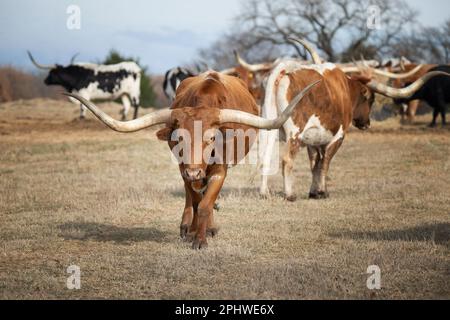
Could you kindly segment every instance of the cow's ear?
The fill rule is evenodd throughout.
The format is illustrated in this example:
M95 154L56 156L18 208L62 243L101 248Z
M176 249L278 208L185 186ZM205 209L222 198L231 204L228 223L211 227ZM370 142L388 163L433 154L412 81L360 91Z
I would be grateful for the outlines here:
M365 86L362 86L361 91L362 95L368 100L369 100L371 96L371 92L369 88Z
M167 127L160 130L156 133L156 137L157 136L159 140L165 141L169 141L171 139L172 129L172 128Z
M365 85L371 81L371 78L367 76L363 75L352 75L351 79L355 81L358 81Z

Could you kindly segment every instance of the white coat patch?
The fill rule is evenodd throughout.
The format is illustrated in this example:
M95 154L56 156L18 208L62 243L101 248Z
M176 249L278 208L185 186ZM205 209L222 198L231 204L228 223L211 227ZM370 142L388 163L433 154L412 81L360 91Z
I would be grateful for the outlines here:
M317 146L328 145L338 140L343 137L343 132L342 125L336 136L329 130L322 126L320 119L316 115L312 115L309 119L305 127L299 136L299 139L305 144L311 146Z

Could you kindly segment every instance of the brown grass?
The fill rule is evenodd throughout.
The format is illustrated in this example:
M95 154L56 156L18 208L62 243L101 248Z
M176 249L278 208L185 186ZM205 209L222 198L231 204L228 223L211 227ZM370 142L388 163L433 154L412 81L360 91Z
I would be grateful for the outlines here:
M182 184L176 166L171 163L168 146L156 140L153 130L127 135L112 133L92 118L83 123L76 120L78 109L69 103L47 100L0 104L0 298L51 298L133 298L168 299L223 298L262 299L387 298L391 299L450 298L450 133L448 128L431 130L424 127L429 118L419 118L419 125L400 127L397 118L375 124L370 133L352 131L332 164L330 176L331 200L311 201L306 198L311 179L304 150L299 157L296 171L299 200L295 203L285 202L279 193L282 189L281 176L270 179L274 194L269 200L259 200L256 179L252 179L253 168L246 166L235 167L228 178L220 202L222 207L215 217L221 229L218 237L210 240L208 250L196 252L178 238L178 227L184 202ZM382 270L382 291L371 291L366 288L367 266L377 264ZM66 289L66 268L73 263L81 267L81 290ZM110 104L103 106L110 114L118 115L121 106Z

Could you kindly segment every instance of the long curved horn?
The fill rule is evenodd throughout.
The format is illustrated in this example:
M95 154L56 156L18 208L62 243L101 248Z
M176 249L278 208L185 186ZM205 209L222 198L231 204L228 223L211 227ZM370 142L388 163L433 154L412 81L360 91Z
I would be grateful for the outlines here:
M349 66L347 67L340 67L341 70L345 73L356 73L361 72L361 69L359 67L353 66Z
M33 57L30 51L27 50L27 53L31 61L37 68L45 70L50 70L56 67L56 65L44 65L37 63L35 59Z
M424 65L420 64L412 70L408 72L404 73L393 73L381 70L375 69L374 68L373 72L378 75L387 77L393 79L405 79L410 77L417 73L419 71L420 71L423 66Z
M230 69L225 69L219 72L219 73L223 74L228 75L232 74L236 72L236 68L228 68Z
M275 64L271 63L255 64L250 64L241 58L240 54L235 50L234 49L234 53L237 63L246 69L252 72L255 72L265 70L270 70L273 66Z
M424 65L418 65L417 67L410 71L406 73L393 73L381 70L368 67L371 71L375 74L393 79L405 79L410 77L417 73L419 71L420 71L423 66ZM341 70L345 73L357 73L362 71L361 67L355 66L351 66L347 67L342 67Z
M437 71L433 71L435 72L430 72L420 78L412 84L407 87L399 89L391 87L375 81L371 81L366 85L373 91L392 98L409 98L417 91L428 81L432 78L436 76L450 76L450 74L443 72Z
M70 64L73 64L74 63L76 58L79 54L80 53L77 53L73 55L70 61Z
M70 93L64 93L64 95L71 97L81 102L85 106L100 120L113 130L124 133L136 132L155 125L160 124L167 123L171 116L172 110L166 109L154 112L146 115L140 118L130 121L126 122L122 121L118 121L114 119L101 110L93 103L76 94Z
M271 130L280 128L288 119L291 115L297 105L308 92L312 88L322 80L318 80L311 84L305 88L292 100L288 106L284 111L278 118L274 119L268 119L245 112L237 110L226 109L222 109L220 113L220 123L235 123L242 124L261 129Z
M404 59L403 55L400 59L400 67L402 71L406 71L404 60Z
M305 47L312 57L313 63L316 64L322 64L322 60L317 52L311 44L306 41L302 39L293 38L289 38L287 39L291 42L298 43Z

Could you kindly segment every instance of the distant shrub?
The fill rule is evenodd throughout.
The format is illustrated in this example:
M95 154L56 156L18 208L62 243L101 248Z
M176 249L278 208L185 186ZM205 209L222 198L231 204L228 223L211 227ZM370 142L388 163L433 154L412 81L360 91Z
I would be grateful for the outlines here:
M6 67L0 67L0 102L4 102L21 99L31 99L40 97L44 97L57 99L61 99L63 97L59 94L60 90L48 87L43 83L43 79L40 75L36 75L29 73L8 66Z

